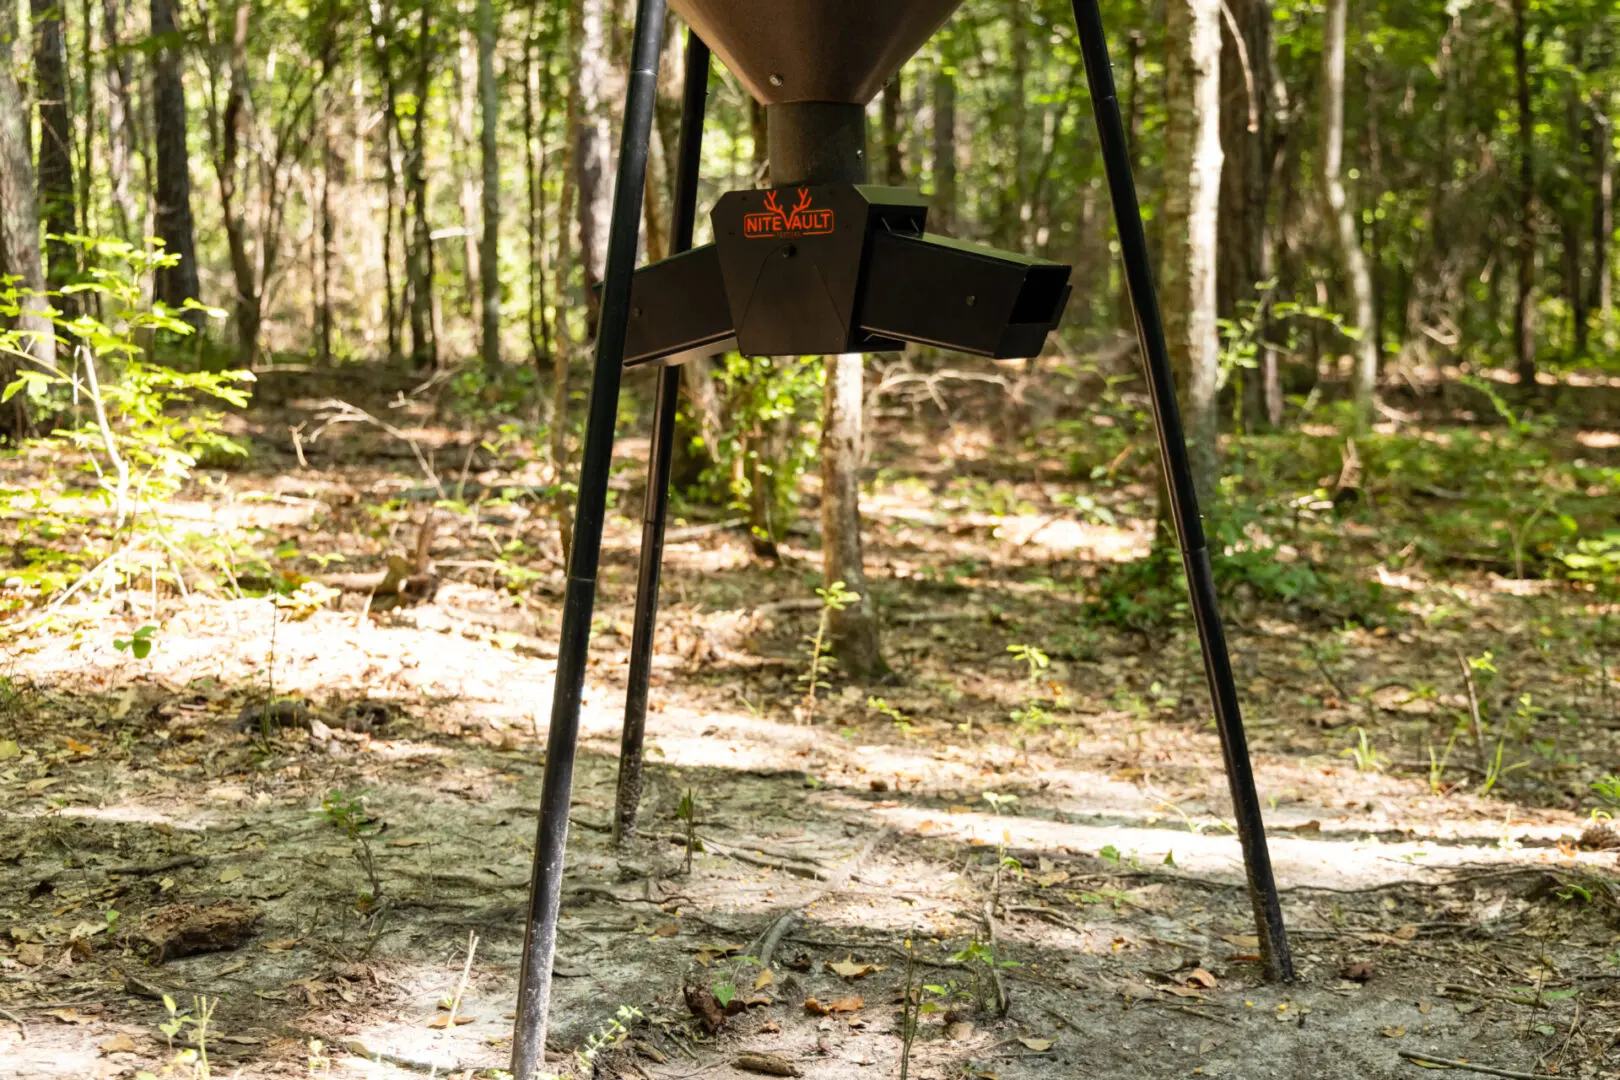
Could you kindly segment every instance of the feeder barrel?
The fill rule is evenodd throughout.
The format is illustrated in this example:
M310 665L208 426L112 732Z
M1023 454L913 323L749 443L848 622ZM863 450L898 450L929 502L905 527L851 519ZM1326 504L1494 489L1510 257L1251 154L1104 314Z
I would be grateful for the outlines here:
M873 100L888 80L918 51L959 6L962 0L671 0L671 6L726 64L753 97L766 106L803 102L843 103L863 106Z

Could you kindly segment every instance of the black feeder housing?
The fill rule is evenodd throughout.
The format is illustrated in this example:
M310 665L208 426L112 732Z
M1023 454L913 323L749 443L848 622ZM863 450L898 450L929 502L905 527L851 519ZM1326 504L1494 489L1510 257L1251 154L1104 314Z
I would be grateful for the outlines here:
M678 363L695 356L735 349L749 355L778 356L888 351L910 341L999 359L1036 356L1062 316L1070 291L1068 266L926 233L927 205L922 195L908 189L869 185L827 185L730 192L720 198L711 215L716 242L638 270L633 280L624 365L628 367L657 362Z

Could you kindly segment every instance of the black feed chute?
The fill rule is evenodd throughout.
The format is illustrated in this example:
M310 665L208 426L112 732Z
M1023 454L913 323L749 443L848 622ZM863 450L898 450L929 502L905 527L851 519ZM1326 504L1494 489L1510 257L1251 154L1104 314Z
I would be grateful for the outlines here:
M572 782L620 383L626 366L660 364L623 734L615 835L635 830L680 362L735 349L751 355L806 355L882 351L917 342L997 358L1035 357L1058 322L1070 295L1070 267L927 233L927 201L914 191L866 184L866 106L899 68L952 15L958 0L668 0L689 26L671 259L634 270L666 0L638 0L635 34L557 666L512 1054L515 1080L531 1080L542 1068ZM1072 1L1156 423L1160 455L1221 742L1263 958L1271 979L1292 979L1292 964L1186 449L1119 102L1116 97L1098 0ZM715 243L691 249L711 47L768 112L771 190L728 192L711 209Z
M909 189L848 185L731 192L720 199L712 214L716 242L639 270L633 280L625 365L671 362L732 347L750 355L798 355L885 351L912 341L999 359L1035 356L1060 319L1069 294L1067 266L925 233L927 206L922 196Z

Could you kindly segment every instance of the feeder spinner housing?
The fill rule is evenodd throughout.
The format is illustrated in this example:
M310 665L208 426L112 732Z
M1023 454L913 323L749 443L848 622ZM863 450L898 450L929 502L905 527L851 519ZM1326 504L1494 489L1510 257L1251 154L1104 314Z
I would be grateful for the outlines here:
M1063 313L1069 293L1070 267L926 233L927 205L922 195L908 189L866 185L827 185L730 192L719 200L711 215L716 242L640 269L633 281L625 357L626 367L661 361L669 363L735 349L749 355L799 355L888 351L910 341L999 359L1036 356Z

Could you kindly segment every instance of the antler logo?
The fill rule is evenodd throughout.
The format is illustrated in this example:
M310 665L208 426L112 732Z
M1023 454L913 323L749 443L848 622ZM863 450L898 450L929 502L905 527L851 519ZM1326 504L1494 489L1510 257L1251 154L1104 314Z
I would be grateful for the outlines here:
M812 198L807 188L800 187L797 191L797 202L791 211L783 209L776 191L767 192L763 212L746 214L744 218L744 231L747 238L772 238L776 237L824 235L834 231L834 212L830 209L812 207Z

